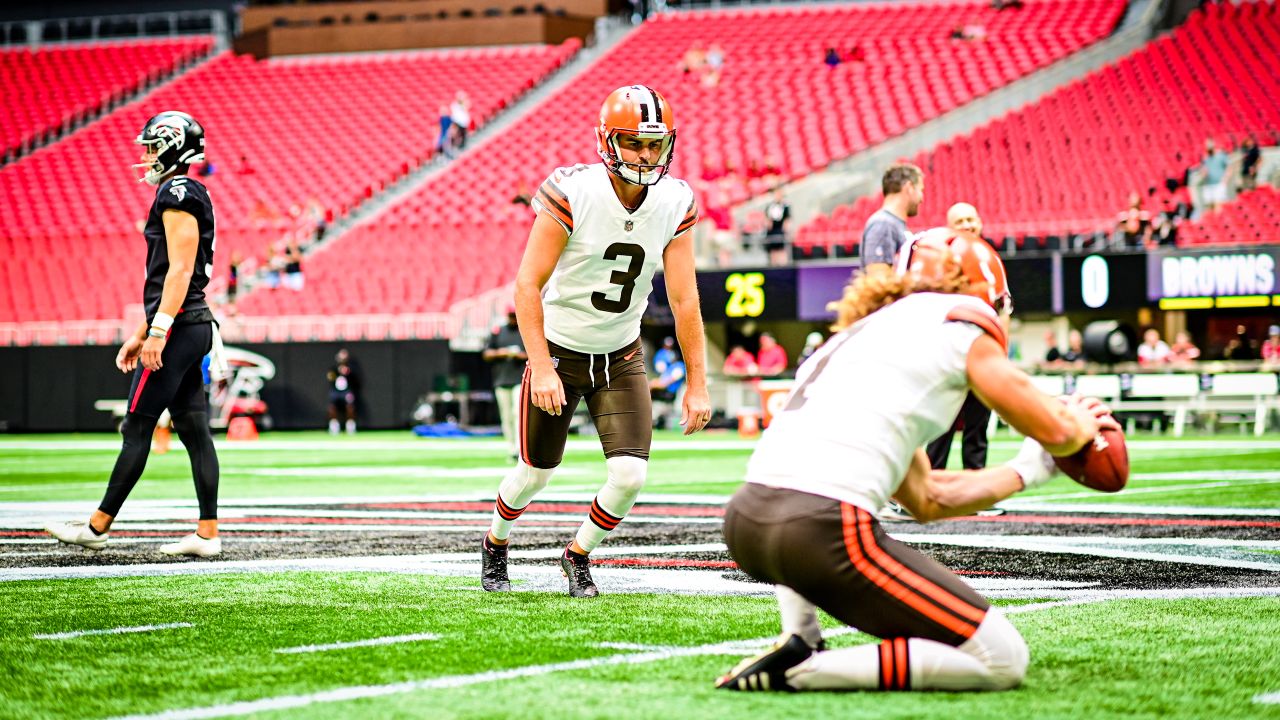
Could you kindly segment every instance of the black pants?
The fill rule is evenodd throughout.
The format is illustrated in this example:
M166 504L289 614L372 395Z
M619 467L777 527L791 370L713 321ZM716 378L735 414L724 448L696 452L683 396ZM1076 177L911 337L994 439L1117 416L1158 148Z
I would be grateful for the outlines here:
M964 469L981 469L985 467L988 447L987 428L990 420L991 412L971 391L965 399L956 422L952 427L936 439L929 443L926 449L931 465L935 469L945 469L950 453L952 439L958 425L962 426L962 460Z

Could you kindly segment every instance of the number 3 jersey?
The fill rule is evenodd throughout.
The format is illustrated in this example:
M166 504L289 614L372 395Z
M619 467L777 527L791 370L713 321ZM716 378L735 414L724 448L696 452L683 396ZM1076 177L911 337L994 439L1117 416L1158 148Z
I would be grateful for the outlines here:
M640 320L652 291L652 279L668 243L691 229L699 217L693 192L684 181L666 176L650 187L641 206L630 213L617 198L603 163L557 169L540 187L533 200L534 209L553 218L568 232L568 242L543 290L544 332L549 342L583 353L609 353L629 345L640 336Z
M1004 332L995 312L979 298L956 294L918 293L901 298L827 340L799 369L795 387L783 411L775 414L749 461L746 481L831 498L875 512L881 509L902 483L915 451L953 425L968 391L967 358L972 343L986 331L1003 343Z

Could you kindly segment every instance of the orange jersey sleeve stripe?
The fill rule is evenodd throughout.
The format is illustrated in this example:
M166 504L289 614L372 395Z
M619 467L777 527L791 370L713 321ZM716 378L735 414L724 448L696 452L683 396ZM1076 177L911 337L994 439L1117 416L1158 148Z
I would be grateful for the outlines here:
M974 324L989 334L1004 348L1008 349L1008 338L1001 323L993 316L970 307L961 306L952 309L945 318L949 321L962 321Z
M530 401L530 385L531 371L527 366L522 378L518 425L519 441L519 450L521 458L526 465L531 465L528 452L528 441L527 437L528 423L528 408Z
M536 195L536 201L549 213L560 222L571 232L573 227L572 215L566 206L558 202L544 189L540 189Z
M860 514L870 515L846 503L842 507L843 532L847 552L854 567L862 574L886 592L939 626L963 637L971 637L976 630L977 623L964 620L941 608L874 564L859 546L860 526Z

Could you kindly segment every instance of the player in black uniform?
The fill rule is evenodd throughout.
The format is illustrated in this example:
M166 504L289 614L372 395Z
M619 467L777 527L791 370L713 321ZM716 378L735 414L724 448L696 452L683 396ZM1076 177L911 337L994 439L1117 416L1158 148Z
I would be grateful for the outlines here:
M109 527L146 466L151 437L158 419L167 407L174 426L190 457L200 512L197 532L159 548L165 554L211 556L222 551L217 532L217 498L219 468L208 420L201 360L219 344L214 318L203 294L212 273L215 241L214 213L208 191L199 181L186 175L191 164L203 162L205 140L203 127L187 113L172 111L157 114L146 123L136 142L144 146L143 162L133 167L146 171L140 180L159 187L143 232L148 246L144 300L147 321L122 344L115 363L122 372L135 372L122 428L123 444L102 502L88 521L49 524L47 531L62 542L99 550L107 543Z

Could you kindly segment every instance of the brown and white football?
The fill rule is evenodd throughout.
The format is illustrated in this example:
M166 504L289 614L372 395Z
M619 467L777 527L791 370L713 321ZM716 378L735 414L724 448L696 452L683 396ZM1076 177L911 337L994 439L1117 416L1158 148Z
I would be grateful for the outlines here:
M1104 428L1087 444L1073 455L1053 458L1061 471L1075 481L1089 488L1103 492L1117 492L1125 487L1129 474L1129 463L1124 432L1117 429Z

